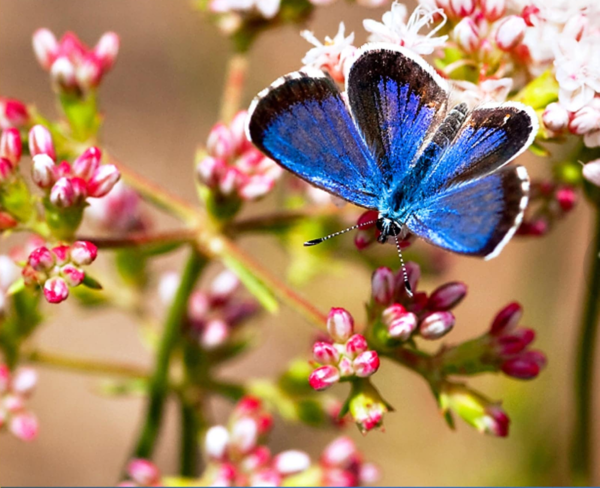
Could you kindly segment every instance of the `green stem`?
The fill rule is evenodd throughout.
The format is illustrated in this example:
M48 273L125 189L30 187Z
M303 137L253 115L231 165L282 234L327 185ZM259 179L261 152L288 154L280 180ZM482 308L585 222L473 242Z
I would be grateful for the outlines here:
M589 271L587 292L584 312L581 324L578 351L576 356L575 399L576 408L575 425L571 450L571 467L572 483L589 486L592 482L593 460L592 446L593 418L593 377L597 329L600 313L600 209L595 208L596 216L596 224L594 242Z
M183 397L180 402L181 422L180 469L180 476L191 478L198 476L198 472L200 455L198 438L201 427L198 417L199 407L189 404Z
M172 354L180 335L181 325L187 310L188 299L206 262L205 258L193 251L186 264L179 286L168 313L165 323L162 337L157 352L154 372L149 384L149 397L145 420L134 453L135 457L148 458L152 455L159 432L166 399L169 389L169 367Z
M170 231L152 234L142 233L144 234L132 234L125 237L107 237L77 236L77 240L90 241L101 249L135 248L148 246L177 245L188 243L194 240L197 234L197 230L193 229L182 229L184 230Z

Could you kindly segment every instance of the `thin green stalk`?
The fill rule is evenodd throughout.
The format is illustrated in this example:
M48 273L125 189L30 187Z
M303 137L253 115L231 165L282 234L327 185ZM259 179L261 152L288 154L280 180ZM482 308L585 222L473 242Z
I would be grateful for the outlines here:
M165 323L162 337L157 352L154 372L150 381L149 390L149 397L145 420L141 430L138 442L134 452L135 457L148 458L152 455L160 429L166 399L169 389L169 367L172 354L180 334L182 321L187 310L188 299L207 260L193 250L188 259L179 286L168 313Z
M598 324L600 316L600 209L595 208L596 222L594 242L588 274L588 282L585 306L580 328L579 344L576 357L575 398L576 409L575 414L575 426L571 450L571 480L574 485L581 485L590 486L592 482L592 476L594 461L592 445L593 419L593 377L596 341Z
M181 425L180 442L180 475L189 478L197 477L199 473L199 462L200 456L198 435L199 436L201 425L198 416L201 411L202 406L192 405L183 398L181 398L180 403Z

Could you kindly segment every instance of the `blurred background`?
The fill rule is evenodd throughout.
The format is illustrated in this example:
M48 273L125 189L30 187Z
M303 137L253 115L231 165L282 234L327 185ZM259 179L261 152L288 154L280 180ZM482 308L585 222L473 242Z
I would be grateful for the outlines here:
M498 258L490 262L450 256L446 275L422 281L421 288L430 291L442 281L461 280L469 284L469 297L456 309L457 325L446 341L455 342L483 333L499 308L516 299L526 309L522 324L537 329L536 347L546 351L550 364L538 379L528 383L497 377L476 378L469 383L495 399L501 399L513 422L508 440L482 436L459 420L457 431L450 431L438 413L428 387L420 377L386 362L373 380L396 411L385 418L385 432L373 432L363 438L353 427L349 431L369 459L377 461L383 469L382 485L565 485L571 424L574 352L590 242L590 215L584 202L547 237L512 241ZM123 162L189 200L196 200L192 176L195 147L203 143L217 117L229 48L216 29L192 9L189 0L56 0L52 2L0 0L0 94L36 104L45 115L57 114L47 74L39 68L31 50L31 35L38 27L47 27L59 36L69 29L92 45L104 31L113 30L121 36L121 49L115 69L107 76L99 93L105 117L104 145ZM0 485L113 485L134 441L144 407L143 399L109 399L97 395L98 379L40 367L40 382L31 404L41 423L41 435L32 445L5 435L0 438ZM49 319L35 340L47 349L150 366L151 358L140 342L135 325L127 316L115 312L87 313L70 303L49 310ZM277 375L290 358L307 353L315 329L284 306L277 316L262 315L260 347L225 369L221 376L235 379ZM244 103L281 74L298 69L309 45L289 26L263 34L250 54L250 68ZM350 264L330 270L300 291L323 309L345 306L361 321L365 316L363 304L370 292L370 270ZM384 11L339 4L319 9L308 26L320 38L335 34L340 21L357 34L357 45L367 39L361 24L364 18L379 19ZM278 422L271 444L274 452L289 448L303 449L316 456L335 434ZM287 257L272 238L255 237L242 240L243 247L276 273L283 276ZM156 459L165 474L175 473L178 452L176 410L170 407ZM230 407L219 402L210 409L213 422L224 421ZM157 262L157 271L176 270L182 254ZM532 157L526 163L533 174L543 172L548 162ZM253 209L259 213L275 205L270 199ZM6 253L10 243L1 241L0 253ZM158 225L173 225L166 219Z

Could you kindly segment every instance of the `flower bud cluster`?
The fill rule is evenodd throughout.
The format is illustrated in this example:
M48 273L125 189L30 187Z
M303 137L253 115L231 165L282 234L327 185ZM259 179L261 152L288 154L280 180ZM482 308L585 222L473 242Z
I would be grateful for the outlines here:
M18 100L2 97L0 97L0 129L21 128L26 127L32 120L26 105L22 102Z
M498 403L489 400L479 393L470 389L464 385L450 382L445 382L442 387L439 396L439 404L442 411L445 415L451 415L452 411L480 432L500 437L505 437L508 435L510 419Z
M346 436L342 436L331 442L324 450L320 458L319 463L322 473L322 481L321 486L336 486L343 487L360 486L377 482L380 477L380 472L378 467L372 463L364 462L362 453L358 449L354 441L350 438Z
M101 165L101 150L95 147L90 147L71 164L65 161L56 165L56 154L50 133L43 125L35 125L29 133L29 142L30 152L33 158L32 177L35 184L46 192L51 203L58 208L66 208L84 205L87 198L101 198L108 194L113 188L120 178L120 171L112 164Z
M588 147L600 147L600 96L596 96L588 103L575 111L570 110L559 102L552 103L547 106L542 115L542 120L545 126L554 135L560 135L568 131L573 134L583 137L584 144Z
M406 291L402 269L395 273L387 267L380 267L372 274L372 312L375 318L380 314L381 322L385 327L387 339L394 341L407 341L416 334L420 335L423 339L432 340L439 339L448 333L453 327L455 323L455 318L451 310L460 303L467 293L467 286L461 282L450 282L439 287L429 295L425 292L417 291L417 286L420 275L420 268L415 262L406 262L406 269L413 296L409 297Z
M360 226L356 232L355 231L354 243L357 249L361 250L365 249L377 241L381 233L377 227L376 223L378 219L379 213L376 211L370 210L365 212L358 218L357 223ZM414 235L410 234L398 241L402 250L409 247L414 239Z
M528 349L535 338L535 330L517 326L522 314L522 307L516 302L508 305L496 315L488 335L491 352L490 356L495 364L499 366L502 372L511 377L519 379L534 379L545 366L547 361L545 355L541 351Z
M196 290L190 297L188 304L188 314L189 336L205 350L212 350L223 346L229 342L239 327L243 322L257 313L258 307L255 302L239 298L236 294L240 288L240 282L236 275L226 269L214 279L206 290Z
M29 397L33 391L37 382L37 373L33 369L26 367L21 367L14 371L10 371L7 365L0 363L0 430L6 429L14 436L24 441L29 441L33 440L37 437L39 428L36 416L28 410L26 404Z
M541 236L545 235L550 231L557 221L566 216L575 206L577 202L577 194L575 189L569 185L547 181L534 181L531 183L530 200L525 217L517 231L517 235L526 236Z
M340 381L355 378L366 378L375 373L379 367L380 362L377 352L369 349L366 339L363 335L354 333L354 321L351 315L345 310L341 308L332 308L328 316L327 327L332 342L316 342L313 347L313 356L316 362L321 365L312 372L309 378L310 385L316 390L323 390Z
M104 76L113 66L119 50L119 38L117 34L110 32L104 33L92 50L82 42L74 33L66 32L59 42L50 30L43 28L36 31L33 36L33 48L38 61L42 68L49 72L54 86L61 92L84 94L97 87Z
M50 249L44 246L38 247L31 252L23 269L22 274L26 286L37 287L42 287L45 298L50 303L59 303L67 299L70 288L78 286L85 280L85 273L81 268L92 263L97 258L97 248L92 243L85 241L77 241L70 246L60 245Z
M127 466L127 473L130 479L119 484L120 487L157 487L164 486L160 471L156 465L145 459L132 459Z
M197 164L196 170L199 181L213 192L220 198L247 201L252 201L262 197L271 191L282 173L282 168L255 148L247 138L245 132L245 126L247 118L247 112L243 111L237 114L229 125L219 123L213 127L208 137L206 149L207 155L200 160Z
M17 128L9 128L2 131L0 138L0 186L12 180L16 174L17 168L21 158L22 152L22 145L20 133Z
M271 414L265 411L260 400L253 397L244 397L237 405L232 415L228 426L214 426L208 429L205 440L205 451L209 462L207 476L212 486L281 486L286 478L304 471L310 467L311 461L306 453L296 450L288 450L273 456L265 443L266 438L272 429L273 421Z

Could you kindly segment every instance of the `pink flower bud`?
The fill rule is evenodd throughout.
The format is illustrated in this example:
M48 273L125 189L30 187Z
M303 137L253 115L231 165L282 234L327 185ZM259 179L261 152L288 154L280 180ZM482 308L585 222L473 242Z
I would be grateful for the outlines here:
M63 208L67 208L72 206L76 203L77 197L70 178L62 177L52 186L50 193L50 200L55 207Z
M237 276L232 272L228 270L223 270L212 282L209 289L209 297L212 304L215 305L223 304L228 301L239 287L240 286L240 282Z
M354 361L353 364L356 376L361 377L366 377L370 376L376 372L379 368L380 362L377 352L372 350L370 350L360 354Z
M493 22L499 19L504 15L506 8L506 0L480 0L480 7L482 12L487 21Z
M85 278L85 274L83 271L71 264L68 264L61 268L60 274L66 282L70 287L75 287L81 284Z
M0 128L5 129L22 127L29 123L30 119L30 115L26 105L22 102L18 100L5 98L0 97Z
M47 247L39 247L30 253L28 259L28 263L35 271L42 272L50 271L54 267L55 263L55 258L54 256Z
M481 420L481 430L486 433L499 437L506 437L508 434L510 419L501 407L497 405L488 405L485 410L485 414Z
M366 248L376 240L374 232L367 230L360 229L355 232L354 243L358 250L362 250Z
M76 241L71 247L70 255L73 263L78 266L91 264L97 257L97 247L90 242L86 241Z
M9 429L12 434L19 439L25 441L32 441L37 437L39 430L39 425L37 419L34 414L27 412L22 412L12 417L9 422Z
M218 185L222 175L226 171L227 163L223 159L207 156L198 162L196 169L197 174L200 181L210 188L215 189Z
M259 435L257 423L254 419L247 417L243 417L243 418L236 420L233 425L231 431L231 444L242 454L248 453L256 446L258 439L258 435Z
M13 167L17 165L21 157L22 151L21 137L19 131L15 128L11 128L3 131L0 140L0 157L6 158L12 163Z
M101 159L101 151L96 147L90 147L72 163L72 173L77 176L86 180L90 179L100 165Z
M252 146L246 137L245 128L248 116L247 111L244 110L237 113L231 122L229 126L230 131L236 153L240 154L250 149Z
M56 258L58 265L63 265L67 263L70 259L70 247L66 245L60 245L52 248L52 252Z
M448 333L453 327L455 323L455 317L450 311L440 311L438 312L434 312L427 315L421 320L419 328L420 335L425 339L432 340L439 339Z
M352 376L355 374L354 367L352 361L349 357L342 356L337 366L340 373L340 376L344 378Z
M200 338L200 342L204 349L209 350L214 349L224 344L230 336L230 329L227 323L220 319L212 319L205 324Z
M98 86L102 76L102 66L101 61L96 58L94 54L88 54L75 69L75 77L79 88L85 91Z
M451 309L458 305L467 294L467 285L461 282L452 282L441 286L434 291L429 298L427 305L429 309L443 311Z
M307 453L297 450L288 450L281 453L274 457L273 464L274 469L283 476L287 476L299 473L309 468L311 463L310 458Z
M265 195L271 191L275 185L275 179L266 175L255 175L250 177L246 183L241 186L238 193L242 200L249 201L255 200Z
M535 330L524 328L519 328L512 332L503 334L496 339L496 349L498 354L502 356L510 356L518 353L524 350L535 338Z
M271 454L269 449L265 446L258 446L241 461L240 465L243 470L247 472L253 472L258 470L266 466L270 463L271 458Z
M562 36L569 37L577 41L581 40L582 37L589 23L587 16L582 13L573 16L568 19L562 31Z
M512 50L521 43L524 37L527 25L521 16L511 15L503 19L498 25L495 36L496 43L501 50L508 51Z
M233 156L235 148L235 141L228 127L222 123L218 123L212 128L207 141L207 150L210 155L218 158L222 158L226 159Z
M386 305L390 303L394 295L395 279L393 272L388 267L380 267L372 274L372 295L375 302L382 305Z
M267 487L276 487L282 485L282 476L274 469L265 469L257 473L253 473L250 478L250 482L249 486L253 486L258 487L262 486Z
M473 19L469 17L465 17L454 27L453 35L455 40L466 53L473 53L479 48L480 42L480 34L479 29Z
M567 212L573 209L577 201L577 195L575 191L572 187L563 186L556 191L556 200L563 211Z
M25 409L25 404L24 399L22 396L14 394L8 394L3 399L3 407L10 413L15 414L20 412Z
M587 180L591 183L597 186L600 186L600 159L597 159L588 163L584 165L582 172L583 176Z
M69 290L67 285L63 278L57 277L52 277L45 282L43 290L44 295L47 301L52 304L57 304L67 299L69 294Z
M404 308L398 304L394 304L386 309L383 313L382 316L383 323L388 326L388 333L392 338L404 341L408 340L417 327L418 321L417 317L414 313L406 312Z
M334 440L326 447L321 456L320 461L323 466L334 467L348 468L358 453L358 451L354 442L350 437L343 436Z
M354 321L352 316L343 308L337 308L333 307L329 312L327 320L327 329L332 339L337 343L345 343L354 332Z
M200 291L195 291L191 296L188 305L188 316L190 320L199 322L205 320L210 309L210 304L209 300L207 296L204 292ZM177 284L179 284L179 276L178 280ZM166 303L170 302L170 300Z
M5 364L0 364L0 394L7 392L9 387L11 374L9 369L7 365Z
M345 349L346 353L349 357L353 358L360 354L364 352L368 349L368 345L366 340L364 336L360 334L355 334L349 338L345 345Z
M29 147L31 156L33 157L39 154L46 154L54 161L56 160L55 151L51 135L47 128L41 125L36 125L29 131Z
M531 355L528 351L522 354L521 354L514 358L506 360L502 365L501 370L507 375L519 379L532 379L537 377L542 368L545 364L545 361L541 363L540 355L545 359L544 355L536 351Z
M101 165L93 174L91 178L88 181L87 190L90 197L99 198L108 194L119 180L121 176L119 171L115 165Z
M418 294L416 293L418 282L421 276L421 272L420 268L418 264L414 262L407 262L405 267L408 276L408 280L412 291L415 293L415 298L412 300L415 300ZM396 287L402 290L403 293L405 293L404 280L403 274L401 268L396 275Z
M381 477L381 471L377 465L373 463L364 463L360 465L359 478L360 486L364 485L377 483Z
M82 178L74 177L69 179L72 185L75 197L74 198L74 205L80 205L84 203L87 197L87 185L86 181Z
M569 129L573 134L582 135L597 129L600 127L600 111L593 107L589 106L585 106L575 113L569 124Z
M244 396L237 404L235 408L234 415L238 417L249 416L254 416L260 413L262 408L262 401L256 397L250 396Z
M102 68L105 72L111 69L115 62L120 46L120 40L118 35L113 32L108 32L103 34L95 46L93 51L96 57L102 63Z
M229 196L235 193L236 190L244 183L245 177L238 168L234 167L226 167L223 172L220 176L218 187L219 191L224 195Z
M496 316L492 324L490 331L490 335L499 335L510 332L516 328L522 316L522 308L520 304L516 302L512 302L501 310Z
M156 466L150 461L143 459L134 459L127 465L127 470L131 478L140 486L148 486L159 485L161 476L160 472Z
M8 181L11 176L13 172L13 168L12 164L8 159L4 158L0 158L0 183L2 183Z
M22 273L23 280L25 285L30 287L38 285L40 281L40 277L38 273L30 266L28 265L23 268Z
M476 5L475 0L449 0L450 11L454 16L459 18L466 17L470 15L474 12Z
M70 59L64 56L59 56L52 65L50 71L50 77L55 87L60 88L58 89L68 91L73 89L77 86L76 69Z
M322 342L316 342L313 346L313 356L316 361L321 364L331 365L335 365L339 360L339 354L336 348L332 345L328 343Z
M38 376L36 370L30 367L21 367L15 371L11 383L11 388L14 393L23 396L29 396L37 384Z
M33 36L33 47L36 58L44 70L49 70L57 56L59 51L59 45L53 33L47 29L41 28L36 31Z
M57 177L57 173L56 166L51 157L46 154L39 154L33 157L32 175L32 179L37 186L43 189L47 189L52 187L56 181Z
M555 132L561 132L566 129L569 123L569 113L563 106L558 103L550 103L543 112L542 116L542 120L546 128Z
M227 453L227 449L229 441L229 431L223 426L217 425L219 426L213 426L207 430L205 440L205 451L208 457L214 460L223 460Z
M323 390L338 382L340 378L340 374L337 368L333 366L329 365L325 365L316 369L310 374L309 379L309 383L312 388L318 391Z

